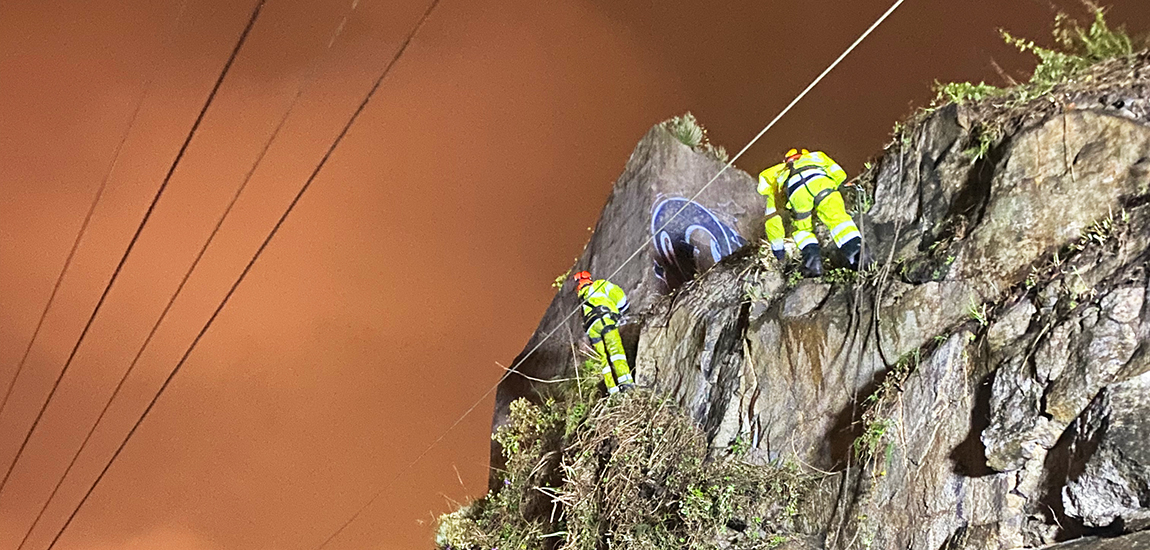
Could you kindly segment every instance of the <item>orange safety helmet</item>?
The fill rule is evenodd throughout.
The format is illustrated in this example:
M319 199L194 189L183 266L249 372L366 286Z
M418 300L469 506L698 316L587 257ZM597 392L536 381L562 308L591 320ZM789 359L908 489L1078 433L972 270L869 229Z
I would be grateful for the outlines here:
M798 149L792 148L784 155L785 161L791 161L795 160L804 154L808 154L810 152L806 149Z
M573 278L576 283L577 291L581 291L584 287L591 284L592 282L590 273L587 271L581 271L573 275Z

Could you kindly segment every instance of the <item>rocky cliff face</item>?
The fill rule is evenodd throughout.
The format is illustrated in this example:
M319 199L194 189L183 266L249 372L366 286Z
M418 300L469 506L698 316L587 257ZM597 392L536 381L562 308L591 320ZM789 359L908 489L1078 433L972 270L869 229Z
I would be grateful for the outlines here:
M590 241L570 272L589 270L595 278L606 278L626 289L633 313L643 311L681 284L681 280L710 267L734 250L762 236L761 215L763 207L752 178L740 170L726 170L700 195L698 190L721 170L724 164L712 155L698 152L675 137L664 125L656 125L640 140L603 210ZM571 345L585 337L582 315L575 312L579 304L572 280L566 279L522 353L513 361L517 371L530 377L508 375L498 387L492 429L506 423L509 403L518 397L543 395L553 387L530 380L563 378L583 361ZM636 316L626 316L622 332L627 346L633 349L638 336ZM492 450L492 463L499 464L502 460L497 449ZM635 249L642 251L638 257L630 258Z
M1077 107L1027 113L979 159L972 158L970 127L979 114L976 107L949 105L918 121L890 146L872 171L875 206L859 218L878 268L846 281L807 280L791 285L775 262L753 254L722 263L676 296L652 307L640 333L637 366L640 382L673 395L706 430L713 447L722 448L744 437L762 460L789 460L835 474L841 486L816 534L827 548L1015 548L1091 534L1116 534L1150 526L1150 402L1147 348L1150 325L1146 296L1150 238L1150 132L1147 116L1128 107L1145 103L1148 72L1143 58L1117 107L1110 88L1076 95Z
M822 476L800 536L785 543L797 548L1001 549L1038 546L1076 539L1065 548L1150 548L1150 493L1150 305L1146 297L1150 274L1150 57L1144 55L1097 65L1087 77L1030 100L992 100L943 106L910 121L858 184L873 197L873 205L858 217L874 267L859 275L836 271L821 279L799 280L784 266L748 245L671 293L654 285L650 257L623 272L616 281L638 298L628 326L639 383L674 398L704 430L712 452L749 444L751 461L794 464ZM577 268L612 269L649 235L650 218L627 213L650 211L651 181L707 182L720 165L691 151L657 128L639 144ZM731 170L710 205L754 244L760 218L750 176ZM530 363L526 373L542 378L561 375L572 361L570 344L581 336L577 320L568 320L555 345ZM576 305L569 287L558 293L540 329L547 330ZM500 389L499 404L541 391L512 376Z

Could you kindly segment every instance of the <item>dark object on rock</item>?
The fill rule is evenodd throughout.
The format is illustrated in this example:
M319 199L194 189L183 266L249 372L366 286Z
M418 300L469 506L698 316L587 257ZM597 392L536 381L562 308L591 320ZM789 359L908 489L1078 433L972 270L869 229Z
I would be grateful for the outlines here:
M853 239L843 244L840 250L849 268L856 271L860 270L860 264L862 247L862 243L861 239Z
M651 231L656 277L662 280L667 290L673 290L694 278L696 274L705 271L746 244L746 240L727 224L720 220L720 216L697 202L681 197L672 197L658 200L652 208Z
M802 256L802 263L800 267L801 274L806 277L818 277L823 275L822 261L820 247L818 244L811 244L801 250Z
M586 270L608 277L625 291L631 304L630 314L622 318L619 329L629 356L633 355L638 331L629 326L632 319L673 289L668 283L682 284L682 280L708 268L742 242L755 242L762 237L762 204L751 175L732 167L717 176L725 164L684 144L661 125L656 125L639 141L601 213L592 237L571 272ZM585 340L580 315L569 315L580 306L571 281L567 281L558 291L523 351L512 363L518 373L545 380L568 377L582 360L572 352L572 343ZM551 388L510 372L500 384L496 395L492 429L505 423L510 402L519 397L534 399ZM680 227L677 218L656 237L667 239L662 247L646 243L653 230L661 227L686 204L682 216L701 222ZM502 463L502 456L494 442L490 458L495 469ZM661 275L654 267L663 255L660 251L675 252L664 259ZM690 202L699 190L714 178L714 182ZM623 264L639 248L643 254ZM654 226L653 215L663 222ZM673 262L675 270L665 269Z

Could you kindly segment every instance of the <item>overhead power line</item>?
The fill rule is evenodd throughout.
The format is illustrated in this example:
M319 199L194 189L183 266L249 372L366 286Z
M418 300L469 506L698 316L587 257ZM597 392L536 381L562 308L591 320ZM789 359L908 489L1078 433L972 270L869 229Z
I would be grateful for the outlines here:
M277 138L306 89L312 84L317 70L324 53L328 52L343 29L348 19L358 4L358 0L353 0L351 7L334 30L323 52L317 57L300 83L288 107L269 136L224 210L218 218L209 236L200 249L175 290L111 394L63 473L40 509L17 549L22 550L62 485L91 439L115 399L132 372L169 312L238 200Z
M145 84L124 132L114 151L112 160L85 216L72 247L67 256L63 267L55 283L27 346L8 384L5 394L0 402L0 415L1 417L17 380L23 368L43 325L50 309L77 250L87 230L88 225L119 160L123 148L134 126L152 84L150 77ZM168 35L169 40L178 28L186 6L186 0L181 0L180 6Z
M67 255L63 266L55 282L34 329L31 337L21 357L13 374L9 380L3 397L0 401L0 416L2 416L11 395L16 382L23 369L53 303L77 251L84 237L95 210L118 163L124 146L134 126L151 84L150 79L145 84L142 92L137 101L123 133L113 152L113 157L86 213L76 237Z
M184 365L189 357L261 255L320 172L380 87L385 79L403 55L418 31L423 25L440 0L433 0L412 31L402 43L364 98L321 158L317 165L230 288L218 306L198 333L173 369L166 378L141 415L121 442L111 457L50 543L48 550L53 548L114 463L139 427L148 416L158 400Z
M0 492L2 492L14 469L24 452L69 367L133 249L177 167L184 155L197 130L256 21L266 1L259 0L256 5L248 22L186 137L159 188L153 198L101 295L63 366L56 378L46 399L41 407L0 483Z
M611 279L636 257L653 241L654 235L663 230L697 198L724 173L751 147L836 67L894 12L906 0L896 0L893 4L852 43L735 155L726 162L723 167L659 228L655 231L604 280ZM581 310L582 306L578 305L564 317L534 346L501 375L497 382L493 385L409 464L398 472L388 483L384 485L364 504L334 533L314 550L321 550L378 499L388 489L394 486L399 477L411 469L421 460L470 414L508 377L513 373L518 374L518 369L528 358L565 325L568 320Z

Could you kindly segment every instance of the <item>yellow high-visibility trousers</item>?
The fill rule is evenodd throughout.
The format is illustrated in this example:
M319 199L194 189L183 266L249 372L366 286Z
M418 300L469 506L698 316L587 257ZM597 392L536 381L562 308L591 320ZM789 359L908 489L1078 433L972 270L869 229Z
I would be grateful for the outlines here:
M619 391L619 386L634 383L621 339L615 321L609 318L601 317L593 322L587 332L591 342L603 363L602 372L609 393L613 394Z
M841 247L852 239L862 238L858 228L846 211L844 202L838 190L827 195L821 200L816 209L813 201L814 197L811 192L818 193L821 189L808 189L804 187L796 190L789 201L793 213L794 239L797 247L801 249L812 244L818 244L813 232L813 221L812 208L828 229L837 246ZM818 181L833 185L829 179L820 178ZM803 213L808 214L799 219Z

